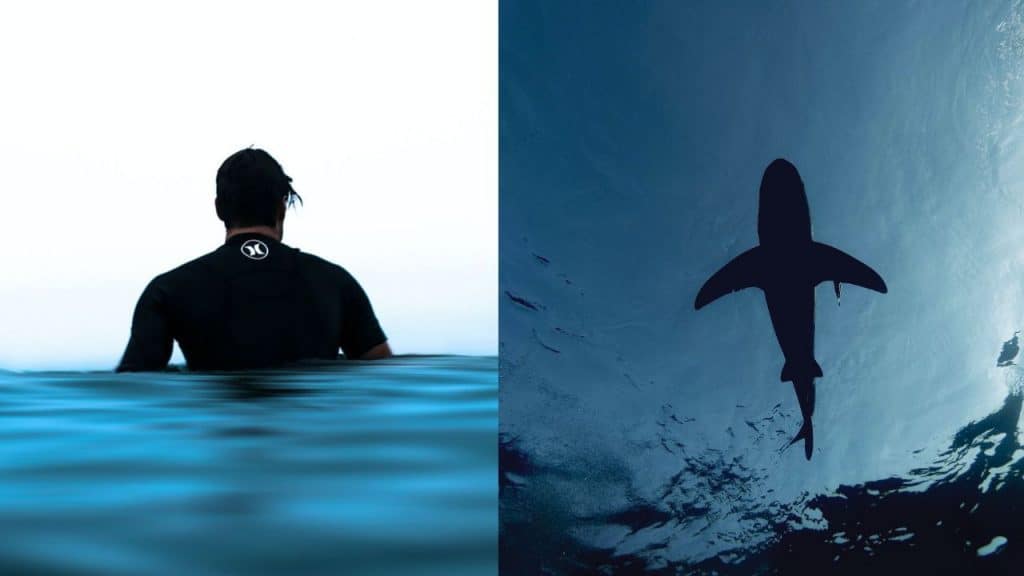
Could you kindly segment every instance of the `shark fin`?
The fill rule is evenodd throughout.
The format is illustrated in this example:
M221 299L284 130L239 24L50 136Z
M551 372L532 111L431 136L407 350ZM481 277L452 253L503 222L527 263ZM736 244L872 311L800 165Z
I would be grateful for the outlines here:
M879 274L864 263L834 247L818 242L813 242L811 254L812 265L815 272L815 284L826 281L834 281L837 288L836 292L838 297L838 284L843 283L856 285L883 293L887 293L887 286Z
M705 282L698 294L695 301L695 309L699 309L722 296L739 290L759 286L763 267L760 247L755 247L740 254L720 269Z
M805 420L797 435L782 449L783 451L787 448L800 440L804 440L805 456L808 461L811 459L813 448L813 427L810 420Z

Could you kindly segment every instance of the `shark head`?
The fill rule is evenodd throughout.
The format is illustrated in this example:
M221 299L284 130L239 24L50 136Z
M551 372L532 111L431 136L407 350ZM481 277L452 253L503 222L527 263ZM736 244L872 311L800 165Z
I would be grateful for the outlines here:
M809 210L803 182L795 166L787 160L780 158L770 163L763 173L759 194L758 234L762 245L786 245L811 242L811 236Z

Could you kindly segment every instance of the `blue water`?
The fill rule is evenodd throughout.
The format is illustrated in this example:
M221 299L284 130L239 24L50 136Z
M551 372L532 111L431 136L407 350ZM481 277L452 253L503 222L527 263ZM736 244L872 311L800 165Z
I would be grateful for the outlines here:
M521 0L500 3L500 303L501 565L509 574L624 573L1005 573L1024 559L1024 450L1020 450L1018 365L998 366L1002 344L1024 327L1024 4L1021 0L690 2L672 0L564 2ZM791 384L779 381L784 361L760 290L742 290L695 312L694 299L702 284L726 262L758 243L758 189L765 166L780 156L796 165L805 183L814 238L862 259L886 279L887 295L845 285L840 306L831 285L816 288L815 356L824 373L816 382L813 458L808 462L799 448L779 451L800 427L801 416Z
M401 357L372 363L312 364L297 370L210 375L186 373L114 374L107 372L0 372L0 574L486 574L496 572L497 508L497 358L472 357Z
M744 460L715 449L689 450L668 424L657 440L678 459L681 468L661 490L659 503L635 497L615 512L574 514L560 492L574 466L552 466L524 449L518 438L503 434L500 442L502 549L517 552L502 555L503 574L707 574L711 575L794 574L1017 574L1024 559L1019 543L1024 539L1024 449L1020 424L1024 394L1024 368L1002 361L1007 393L1000 407L984 417L961 426L945 448L924 465L893 476L852 485L844 484L821 494L804 493L794 500L781 500L770 490L761 490L768 471L748 466ZM686 563L671 559L672 548L660 539L681 534L719 548ZM786 435L775 416L750 424ZM621 543L631 538L647 541L647 546L623 549ZM590 468L591 479L610 471ZM611 470L614 480L626 477L622 470ZM540 524L535 520L537 511L545 511ZM606 479L596 479L599 494ZM611 536L595 539L602 531Z

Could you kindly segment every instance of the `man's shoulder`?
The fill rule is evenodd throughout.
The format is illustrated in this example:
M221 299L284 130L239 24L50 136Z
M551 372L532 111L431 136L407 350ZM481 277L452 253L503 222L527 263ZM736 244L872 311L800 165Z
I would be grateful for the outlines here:
M304 272L321 277L345 283L352 282L354 279L350 273L343 267L335 263L313 254L296 249L298 264Z
M152 281L151 284L163 287L172 287L193 281L198 277L208 275L214 269L218 254L223 248L219 248L184 263L174 268L157 275Z

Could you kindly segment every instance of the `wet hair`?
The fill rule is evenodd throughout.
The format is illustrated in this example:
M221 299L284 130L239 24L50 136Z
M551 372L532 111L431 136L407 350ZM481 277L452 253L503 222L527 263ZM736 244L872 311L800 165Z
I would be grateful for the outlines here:
M216 176L216 212L227 228L265 225L275 226L283 200L289 207L294 204L295 199L302 200L292 187L290 178L275 159L264 150L250 147L232 154L221 164Z

